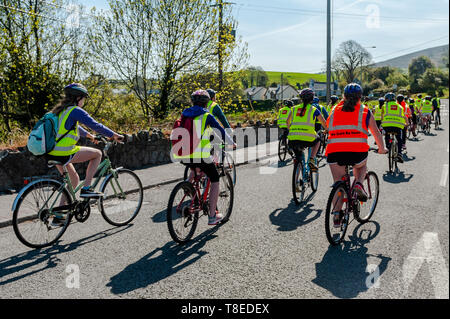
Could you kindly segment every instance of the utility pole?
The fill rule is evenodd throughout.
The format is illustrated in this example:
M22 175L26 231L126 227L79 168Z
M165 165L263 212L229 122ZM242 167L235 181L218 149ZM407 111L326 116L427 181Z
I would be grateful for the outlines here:
M281 95L281 103L283 103L283 88L282 90L283 84L283 73L281 73L281 81L280 85Z
M218 7L219 13L219 32L218 41L219 39L218 48L218 62L219 84L219 91L222 89L223 85L223 42L222 44L224 30L223 29L223 6L226 5L230 5L235 3L227 2L223 2L223 0L217 0L217 2L215 5L211 5L211 7Z
M326 73L327 79L326 94L326 98L327 104L329 104L331 95L331 0L327 0L327 69Z

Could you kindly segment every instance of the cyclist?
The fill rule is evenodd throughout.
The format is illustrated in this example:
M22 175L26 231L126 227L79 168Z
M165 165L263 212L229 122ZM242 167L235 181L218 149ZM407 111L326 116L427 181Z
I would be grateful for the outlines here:
M288 134L287 123L287 119L290 113L291 109L294 105L294 103L290 100L286 100L283 107L279 110L277 121L278 126L282 129L282 134L281 139L287 138Z
M411 111L409 107L405 102L404 97L402 94L398 94L396 99L398 104L403 107L405 118L405 122L406 126L403 128L402 135L402 149L405 150L406 150L406 146L407 126L410 121L411 121L411 117L412 115Z
M403 130L406 124L405 116L403 107L396 102L395 94L390 92L385 95L385 104L382 119L382 126L386 133L384 138L387 146L389 142L389 133L395 133L398 144L398 153L397 160L399 163L403 163L403 159L401 153L403 148L402 147L403 138L402 136Z
M385 101L384 97L380 97L378 100L378 106L375 106L374 113L374 118L376 122L377 127L381 130L381 123L383 111L383 106L385 102Z
M432 113L433 119L436 112L436 116L435 121L438 121L438 124L441 125L440 107L440 98L438 97L434 97L432 100L433 109Z
M312 104L314 106L321 112L321 114L325 120L326 121L329 115L326 109L327 108L320 104L319 99L318 97L314 97ZM322 125L318 118L317 120L316 118L315 127L316 132L317 132L322 129Z
M369 147L368 142L368 129L372 133L378 146L378 151L381 155L387 153L381 134L377 127L374 117L369 109L361 104L362 89L360 85L355 83L349 83L344 90L344 104L335 107L327 121L329 133L328 138L328 144L326 150L327 162L329 163L334 182L340 181L345 174L345 166L349 165L353 166L353 173L355 177L354 189L361 201L367 201L368 197L362 184L366 175L367 169L367 163ZM336 205L336 210L333 214L334 227L340 227L341 221L343 216L342 205L342 201Z
M422 104L421 113L423 117L422 129L424 129L425 125L429 120L431 124L431 116L433 109L432 103L431 100L431 96L426 96L423 101Z
M208 89L205 91L207 91L210 97L211 98L206 107L209 113L213 115L222 125L225 129L230 129L231 131L231 127L219 104L217 104L216 99L216 93L217 92L212 89Z
M339 100L338 96L334 95L333 94L330 98L330 103L328 104L326 109L328 113L332 113L331 112L338 102Z
M73 83L68 85L64 89L64 96L60 102L53 108L51 112L59 116L57 132L57 138L64 135L69 131L55 146L53 150L46 155L47 160L55 160L64 164L56 166L59 172L63 174L63 165L67 169L71 183L74 188L79 184L80 180L79 176L74 168L73 163L81 163L89 161L83 186L80 193L80 198L98 198L104 195L95 191L90 187L93 177L102 158L102 152L96 148L77 146L76 144L80 137L85 137L96 143L94 136L78 125L82 124L91 129L107 137L112 138L117 141L123 139L123 136L116 133L105 126L95 121L83 108L89 95L87 90L81 83ZM64 218L54 217L52 224L55 226L63 224ZM65 204L63 198L61 204Z
M216 129L221 136L221 138L234 148L236 147L232 139L220 125L217 121L214 116L209 113L206 108L210 100L210 96L206 90L197 90L191 94L192 107L185 109L182 113L185 118L193 118L193 132L198 132L199 141L198 145L194 145L194 148L190 154L180 156L177 154L173 154L174 159L179 160L193 171L194 169L205 173L211 181L211 186L209 196L209 212L208 225L216 225L223 219L223 215L218 212L217 207L217 203L219 195L219 174L213 161L211 154L212 149L211 144L211 138L214 134L212 128ZM194 175L192 172L190 178L191 181Z
M326 129L326 122L318 108L314 107L312 104L314 97L314 90L307 88L300 91L300 96L302 103L293 107L288 117L287 124L289 132L288 136L289 146L294 152L296 158L298 159L301 157L300 152L302 148L312 147L310 162L308 163L312 172L319 170L315 163L315 158L319 148L320 142L314 123L319 120L322 126Z
M418 111L416 107L415 106L415 100L412 98L410 98L409 101L409 107L411 110L411 116L412 128L413 136L415 137L417 136L416 129L418 121L417 118Z

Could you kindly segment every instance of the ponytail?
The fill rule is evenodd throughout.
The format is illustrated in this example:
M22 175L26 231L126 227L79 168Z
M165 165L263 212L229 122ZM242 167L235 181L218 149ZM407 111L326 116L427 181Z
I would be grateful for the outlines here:
M342 110L345 112L353 112L361 97L361 94L347 94L349 95L345 95L345 98Z
M311 103L312 102L314 97L312 96L304 96L306 97L302 98L302 102L303 106L301 110L300 116L302 116L303 117L306 111L306 109L307 105Z
M66 94L60 101L51 111L53 114L58 115L67 107L72 106L76 106L81 99L79 96L75 96L68 94Z

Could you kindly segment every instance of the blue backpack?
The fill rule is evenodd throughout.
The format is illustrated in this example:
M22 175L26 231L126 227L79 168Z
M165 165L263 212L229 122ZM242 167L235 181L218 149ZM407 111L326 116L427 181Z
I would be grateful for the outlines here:
M57 143L68 134L70 130L68 131L62 136L57 140L58 122L58 116L50 111L44 115L36 124L33 128L30 134L28 139L27 146L28 150L34 155L38 156L46 154L52 151Z

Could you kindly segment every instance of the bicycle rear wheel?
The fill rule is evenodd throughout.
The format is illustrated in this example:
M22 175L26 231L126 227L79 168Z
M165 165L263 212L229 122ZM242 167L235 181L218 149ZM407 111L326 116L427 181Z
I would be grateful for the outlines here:
M303 181L303 165L301 161L296 160L294 164L293 170L292 181L292 188L293 198L296 204L299 205L304 199L306 189L306 185Z
M319 176L319 170L315 171L317 172L310 172L310 182L311 188L313 192L316 192L318 188ZM315 161L315 165L318 166L317 159L316 157Z
M72 205L72 199L69 193L64 187L60 193L59 190L62 184L56 181L50 180L43 180L29 186L17 200L17 203L13 213L12 222L14 231L18 239L25 245L31 248L41 248L53 245L64 233L69 225L72 217L68 211L64 214L60 215L64 220L61 226L52 226L52 222L55 217L54 213L50 213L48 210L55 200L58 200L55 207L61 205Z
M286 159L287 149L287 145L286 140L285 138L281 138L279 141L278 148L278 156L280 161L282 162Z
M376 208L378 202L379 190L379 182L378 177L375 172L370 171L366 174L366 178L364 180L363 185L368 195L368 200L365 202L360 202L360 206L359 213L354 212L354 216L357 221L362 224L368 222L372 216Z
M340 182L333 187L331 192L329 196L326 208L325 221L325 225L326 237L330 244L334 246L340 244L343 240L347 230L349 221L349 203L351 200L348 196L344 183ZM338 227L335 227L334 222L334 212L338 212L342 211L339 216L340 223Z
M185 243L191 239L196 229L198 221L198 211L199 207L196 207L198 203L194 203L199 200L196 198L195 189L191 183L184 181L176 185L170 195L166 213L166 217L169 233L174 241L181 244Z
M117 179L112 175L107 176L99 191L104 192L104 197L99 198L98 205L100 211L104 219L110 224L116 226L124 226L131 222L138 214L141 208L143 201L143 189L142 184L138 176L132 171L125 169L120 169L116 171L117 175Z
M394 143L392 142L389 147L388 157L389 167L389 173L393 173L394 163L393 153L394 153L393 149L394 147Z
M224 215L221 223L226 223L229 219L231 215L233 207L234 199L234 187L231 176L227 171L225 174L221 174L220 179L220 188L218 200L217 205L217 210Z

